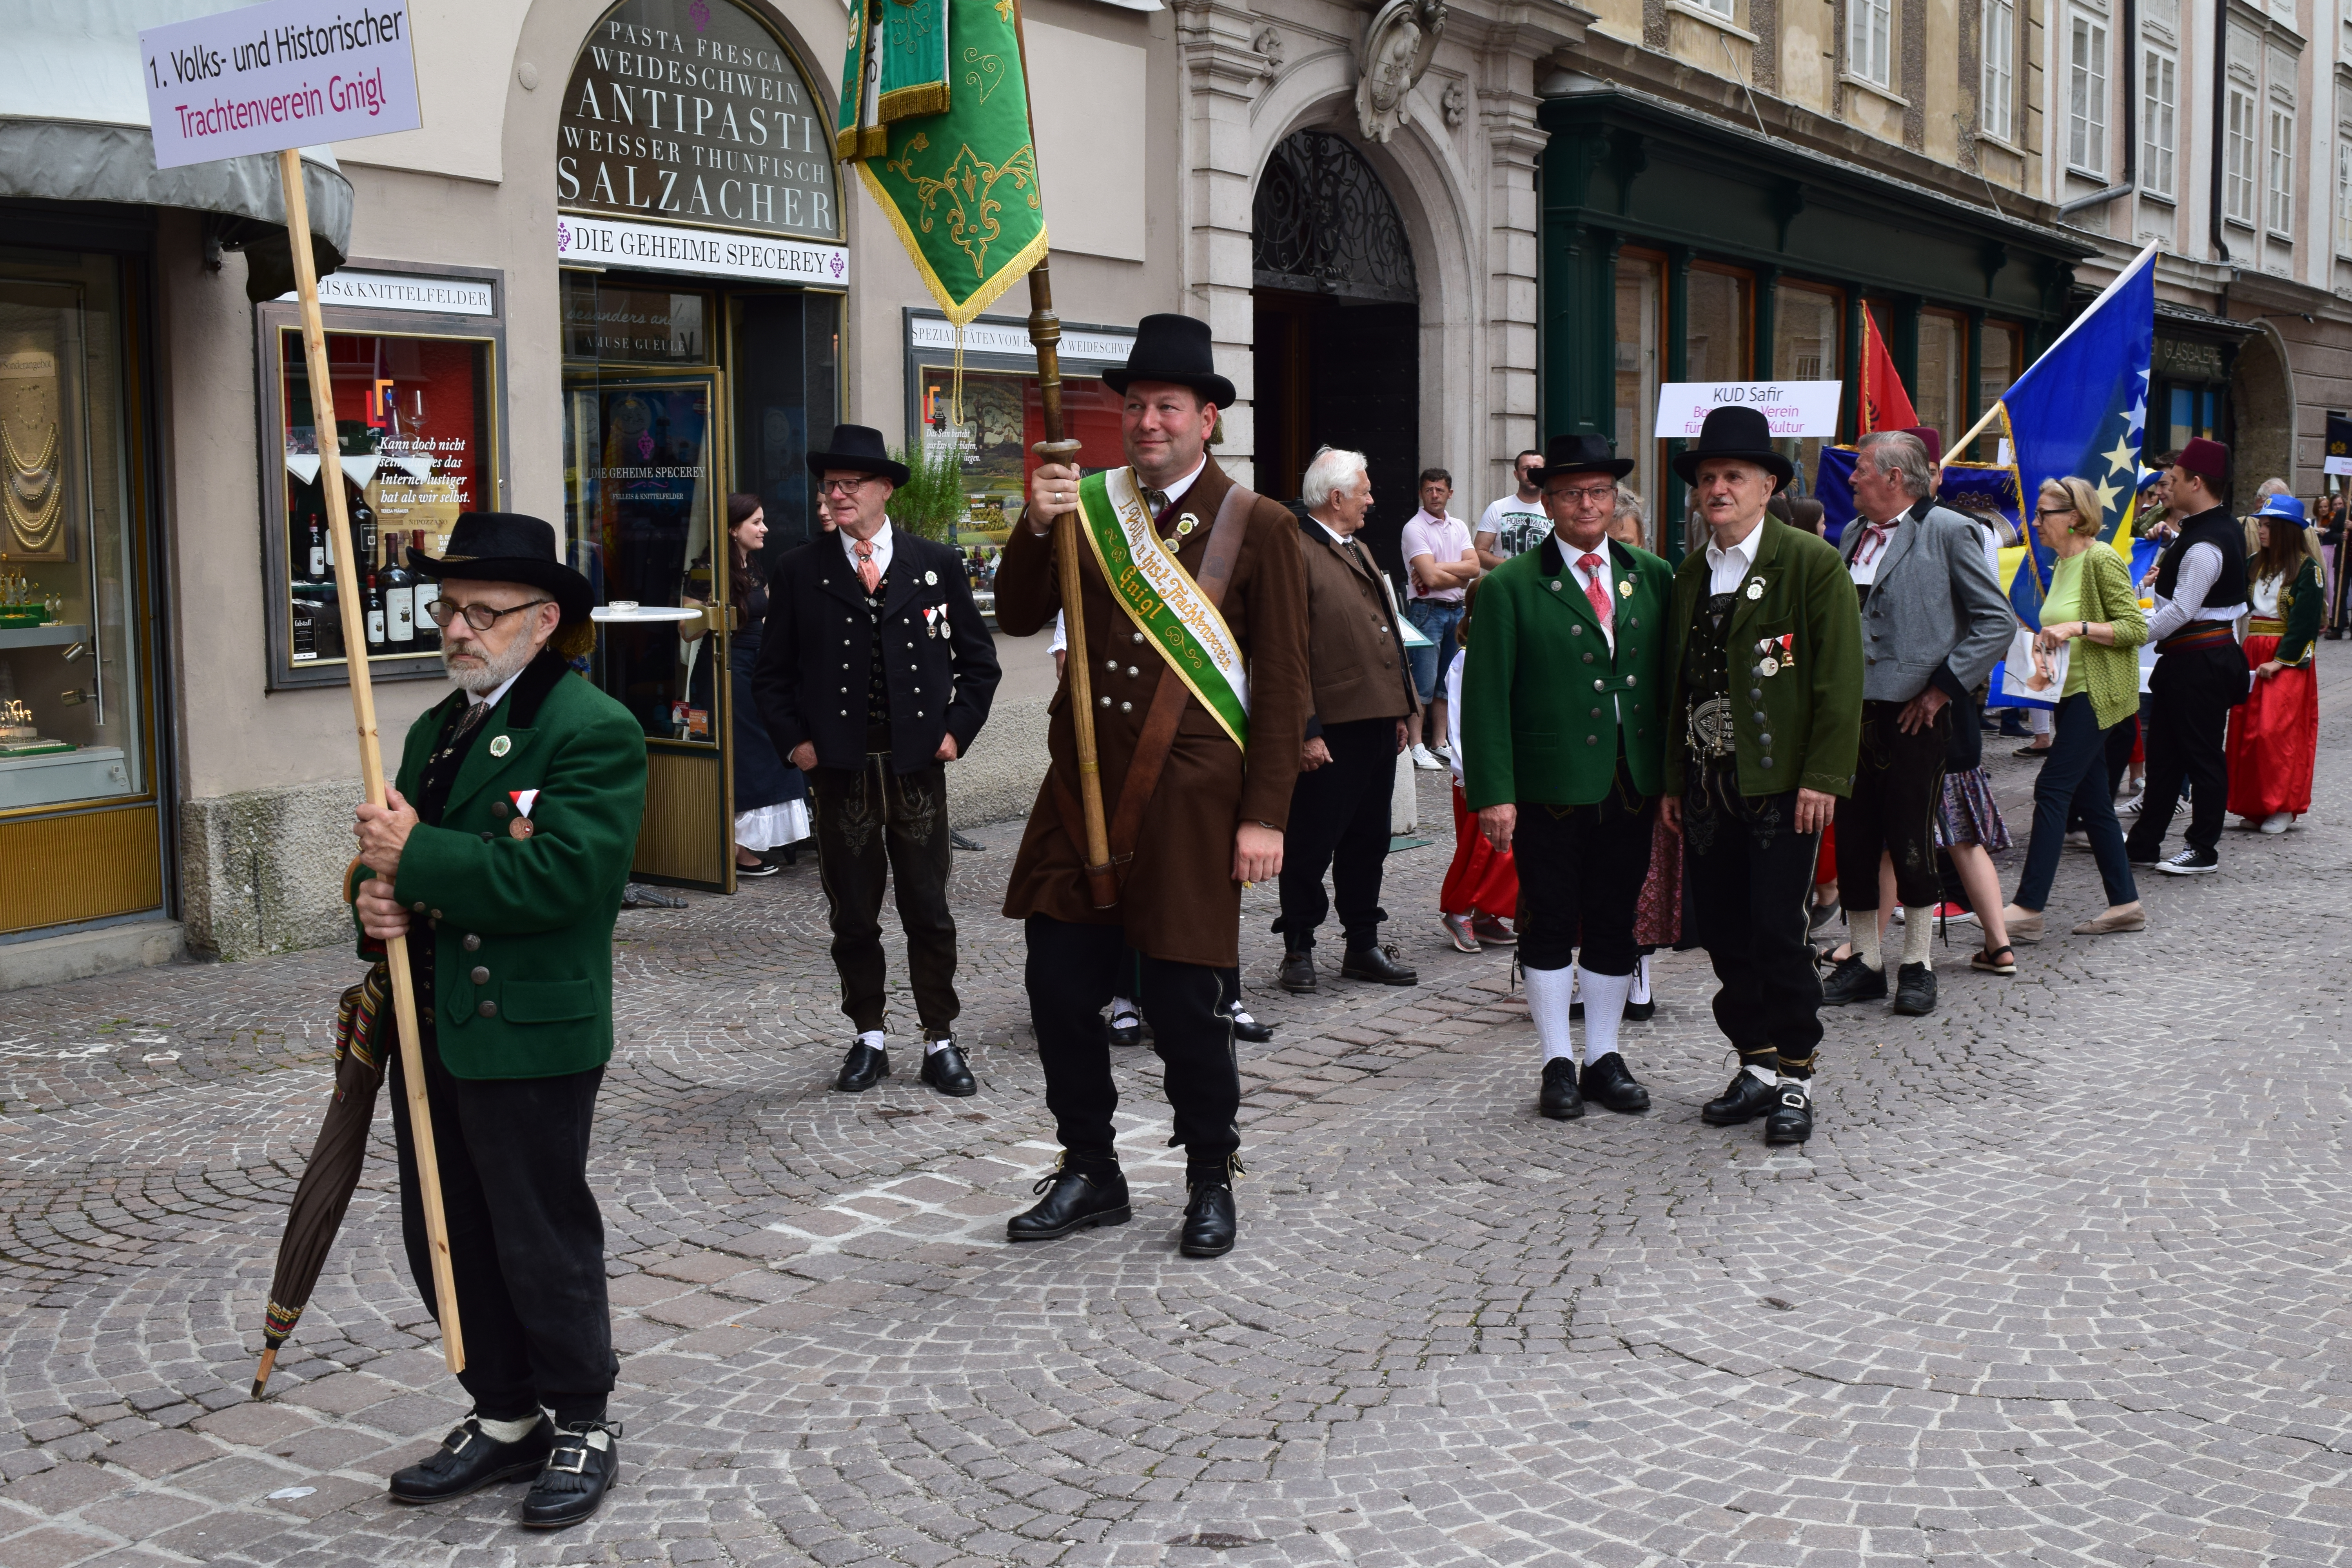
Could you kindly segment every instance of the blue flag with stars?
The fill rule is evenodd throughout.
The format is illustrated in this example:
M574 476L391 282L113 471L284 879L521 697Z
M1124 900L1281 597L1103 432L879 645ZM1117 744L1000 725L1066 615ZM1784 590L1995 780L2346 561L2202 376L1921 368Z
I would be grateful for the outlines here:
M2154 269L2158 246L2152 242L2022 374L2000 400L2023 496L2033 496L2044 479L2077 476L2090 484L2103 507L2100 537L2112 545L2128 517L2135 496L2144 435L2153 342ZM2030 530L2034 576L2031 624L2038 625L2039 599L2048 585L2054 559L2035 531Z

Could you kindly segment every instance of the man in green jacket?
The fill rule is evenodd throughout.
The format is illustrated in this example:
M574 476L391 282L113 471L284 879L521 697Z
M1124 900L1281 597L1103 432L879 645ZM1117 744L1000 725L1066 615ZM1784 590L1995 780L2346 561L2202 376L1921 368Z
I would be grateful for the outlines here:
M1685 899L1720 983L1714 1015L1743 1063L1727 1089L1701 1111L1710 1125L1734 1125L1765 1115L1768 1144L1803 1143L1812 1131L1811 1093L1822 994L1808 942L1806 907L1822 831L1851 787L1857 759L1864 676L1857 594L1836 549L1766 514L1767 502L1794 477L1793 464L1775 447L1765 416L1751 407L1717 407L1706 416L1698 440L1674 460L1711 533L1707 546L1684 559L1675 578L1673 691L1666 709L1665 821L1687 839Z
M1633 925L1647 870L1662 777L1670 569L1661 558L1607 537L1620 479L1633 467L1597 434L1553 437L1538 479L1553 531L1539 545L1505 562L1478 584L1475 651L1465 660L1462 728L1465 795L1489 843L1514 855L1519 874L1518 940L1529 1005L1545 1057L1538 1109L1553 1120L1581 1117L1586 1098L1621 1113L1644 1112L1651 1102L1616 1047L1638 957ZM1570 1038L1570 995L1580 972L1585 1027L1584 1064L1580 1076Z
M614 1043L611 941L643 815L646 767L644 730L623 706L572 671L566 657L593 647L590 584L557 559L555 530L521 514L467 513L458 519L443 559L411 552L411 564L443 584L432 612L456 691L413 724L386 806L359 806L352 899L364 957L381 957L385 938L405 935L415 984L422 1056L467 1365L458 1375L475 1407L430 1458L391 1477L391 1498L409 1504L446 1500L508 1479L536 1478L520 1513L525 1526L560 1529L594 1513L617 1468L619 1425L605 1418L615 1377L599 1209L585 1173L595 1098ZM428 1309L438 1317L398 1054L393 1055L394 1125L407 1258Z

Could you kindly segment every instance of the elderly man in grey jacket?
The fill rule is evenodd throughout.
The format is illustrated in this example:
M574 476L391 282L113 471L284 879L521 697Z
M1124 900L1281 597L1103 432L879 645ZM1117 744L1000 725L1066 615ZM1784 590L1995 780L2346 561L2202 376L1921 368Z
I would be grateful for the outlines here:
M1934 1009L1937 992L1930 954L1933 908L1939 900L1934 831L1955 711L1969 715L1968 694L1990 670L2011 641L2014 621L1971 522L1959 513L1933 504L1935 472L1927 447L1912 433L1887 431L1864 437L1853 477L1857 515L1844 530L1841 550L1860 596L1865 662L1860 752L1853 790L1835 813L1838 883L1853 937L1853 952L1824 984L1825 1005L1885 998L1888 988L1877 917L1881 853L1890 856L1906 926L1893 1011L1920 1016Z

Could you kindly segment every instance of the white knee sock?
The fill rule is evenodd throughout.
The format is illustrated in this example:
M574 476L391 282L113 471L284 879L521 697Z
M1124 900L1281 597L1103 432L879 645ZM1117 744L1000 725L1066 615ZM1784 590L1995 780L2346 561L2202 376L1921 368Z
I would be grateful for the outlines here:
M1648 1004L1652 999L1651 987L1651 968L1652 955L1645 953L1639 956L1633 980L1633 986L1627 999L1630 1005Z
M877 1050L884 1049L886 1046L886 1036L883 1030L862 1031L858 1037L858 1043Z
M1585 1041L1584 1058L1588 1066L1616 1051L1620 1023L1633 981L1633 975L1601 975L1580 969L1584 1011Z
M1935 905L1905 908L1905 932L1902 955L1903 964L1921 963L1932 967L1932 945Z
M1110 999L1108 1016L1114 1023L1123 1017L1139 1017L1139 1011L1135 1004L1127 997L1115 995Z
M512 1420L499 1421L476 1415L476 1424L485 1436L500 1444L511 1444L519 1442L536 1427L541 1416L537 1412L529 1415Z
M1574 1051L1570 1037L1570 1007L1577 975L1573 966L1551 970L1523 969L1529 1009L1538 1030L1546 1062L1560 1058L1573 1059Z
M1855 955L1861 957L1869 970L1883 971L1884 965L1880 931L1875 910L1847 910L1853 948Z

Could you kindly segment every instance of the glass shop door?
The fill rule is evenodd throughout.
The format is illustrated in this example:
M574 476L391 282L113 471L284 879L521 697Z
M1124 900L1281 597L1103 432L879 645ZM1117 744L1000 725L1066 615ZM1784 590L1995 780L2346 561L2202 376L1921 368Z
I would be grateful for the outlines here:
M632 378L593 374L566 376L566 518L571 562L591 580L598 634L590 678L634 713L646 732L648 758L646 805L632 873L645 879L730 892L734 889L732 773L722 636L686 638L681 631L724 626L727 606L723 379L716 371Z

